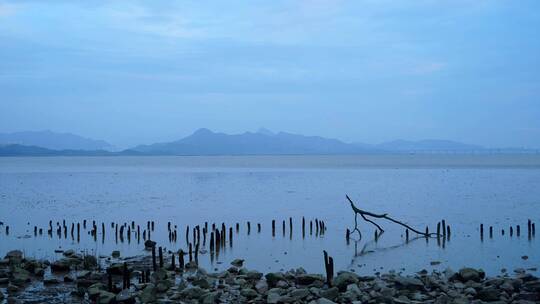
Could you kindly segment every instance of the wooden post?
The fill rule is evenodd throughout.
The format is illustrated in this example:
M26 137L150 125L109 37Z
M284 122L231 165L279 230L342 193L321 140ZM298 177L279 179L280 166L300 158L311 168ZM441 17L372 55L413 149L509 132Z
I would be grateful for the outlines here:
M444 219L443 218L441 226L444 239L445 237L446 239L446 223Z
M198 254L199 250L199 246L198 242L195 246L195 262L197 266L198 264Z
M171 267L172 271L175 271L176 267L175 256L173 251L171 258Z
M283 220L282 223L282 233L284 237L285 235L285 220Z
M184 254L183 250L180 250L179 253L179 266L180 270L183 270L184 268Z
M236 224L236 231L238 234L239 230L239 226L240 228L238 221Z
M350 238L350 231L347 227L346 232L346 241L348 245Z
M162 268L164 267L163 254L163 250L161 246L159 248L159 267Z
M272 235L274 238L275 234L275 220L272 220Z
M128 269L127 264L128 263L124 262L123 269L123 289L128 289L129 287L130 281L129 277L129 273Z
M305 219L306 218L302 217L302 236L304 239L305 235Z
M310 221L310 235L312 235L313 231L313 223L311 219Z
M156 245L152 246L152 257L153 267L154 271L157 271L156 253L156 249L155 246Z
M250 234L251 226L249 220L247 223L247 234L249 235Z
M516 234L519 238L520 234L520 225L517 225L516 228Z
M232 249L233 243L233 231L232 227L229 227L229 244ZM249 232L249 227L248 230Z
M189 243L189 261L192 262L193 258L193 251L192 253L193 248L192 247L192 243ZM216 245L216 247L220 247L218 246Z
M108 283L108 290L109 292L113 292L113 284L112 275L109 269L107 269Z
M493 238L493 228L491 225L489 228L489 237L492 238Z
M261 231L261 224L259 223L257 223L257 232L260 233Z
M514 236L513 235L513 228L511 225L509 229L510 233L510 237Z
M481 240L483 240L484 228L483 224L480 224L480 236Z
M405 232L406 236L406 242L410 241L409 240L409 231L407 228Z
M213 252L214 250L214 232L211 232L210 235L210 252Z

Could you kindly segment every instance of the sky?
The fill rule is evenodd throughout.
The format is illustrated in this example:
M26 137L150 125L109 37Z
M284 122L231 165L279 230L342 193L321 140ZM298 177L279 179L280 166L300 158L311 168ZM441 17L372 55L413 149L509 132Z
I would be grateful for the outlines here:
M179 139L202 127L226 133L239 133L264 127L271 130L336 138L349 142L377 143L398 139L446 139L493 147L517 147L540 148L540 1L511 1L486 0L418 1L363 0L353 1L161 1L0 0L0 132L31 130L50 130L106 140L120 147Z

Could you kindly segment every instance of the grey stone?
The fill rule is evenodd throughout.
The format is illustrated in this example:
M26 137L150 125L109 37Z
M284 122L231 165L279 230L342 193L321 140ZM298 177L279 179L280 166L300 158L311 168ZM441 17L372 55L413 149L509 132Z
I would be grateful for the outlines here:
M485 274L483 271L479 271L475 269L471 268L461 268L458 273L460 277L464 282L471 280L477 282L481 281L485 276Z
M116 295L115 299L118 304L131 304L136 303L135 296L133 293L128 290L122 290L121 292Z
M298 301L305 298L310 295L310 294L309 290L305 288L300 288L302 289L296 289L291 292L290 293L289 295L296 301Z
M242 259L236 259L232 261L231 264L233 266L238 267L242 267L243 265L244 260Z
M246 288L248 289L242 289L241 291L241 295L249 299L250 299L254 298L258 296L258 293L254 290L250 288Z
M139 297L140 301L143 303L151 303L155 302L157 298L156 295L156 290L155 285L150 283L151 284L147 284L145 288L140 292Z
M255 285L255 289L261 294L263 294L267 292L268 290L268 286L267 282L263 280L259 280Z
M283 274L278 272L274 273L267 273L265 276L269 286L275 286L275 285L279 280L283 280L284 278Z
M341 291L345 291L347 287L349 284L353 284L358 282L358 276L355 274L351 272L340 272L334 279L333 284L338 287Z
M98 302L97 303L103 304L107 304L114 303L115 301L116 295L113 293L106 291L101 291L98 298Z
M424 288L424 284L420 279L411 277L395 276L394 280L398 288L402 288L412 290L423 290Z
M477 298L483 301L494 301L498 300L501 295L501 291L495 288L489 287L491 288L486 288L481 290L477 292L476 297Z
M296 283L302 285L309 285L315 282L316 281L324 281L324 277L323 279L322 275L316 274L301 274L296 277Z
M339 290L337 287L333 287L328 289L322 290L320 292L320 296L327 299L334 301L339 295Z

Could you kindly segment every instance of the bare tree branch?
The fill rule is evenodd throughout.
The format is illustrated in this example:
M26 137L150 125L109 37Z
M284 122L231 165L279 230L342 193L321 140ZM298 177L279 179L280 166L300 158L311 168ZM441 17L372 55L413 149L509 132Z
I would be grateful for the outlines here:
M384 232L381 226L372 220L366 217L380 218L378 219L385 219L402 226L416 233L425 237L440 236L436 233L428 233L422 232L413 228L407 224L392 218L387 215L387 213L381 214L377 214L373 213L357 208L354 203L347 194L346 197L355 213L355 226L352 232L357 231L361 235L360 231L357 225L357 215L359 214L366 221L372 224L378 228L380 232Z

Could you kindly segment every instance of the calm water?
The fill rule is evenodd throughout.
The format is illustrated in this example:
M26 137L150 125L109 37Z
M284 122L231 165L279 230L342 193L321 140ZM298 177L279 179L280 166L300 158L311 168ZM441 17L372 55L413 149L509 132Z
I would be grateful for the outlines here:
M240 232L234 235L233 248L228 246L212 264L208 254L200 255L200 262L204 267L224 269L233 258L246 258L248 267L264 271L285 269L302 266L309 271L323 272L322 251L327 250L334 258L336 269L353 269L360 273L372 273L378 270L403 269L408 272L423 269L469 266L481 267L494 275L504 268L511 270L517 267L530 268L540 266L540 244L538 239L527 240L527 218L540 224L540 155L504 156L422 155L378 156L364 156L256 157L150 157L0 158L0 220L11 226L10 234L6 236L4 226L0 228L0 256L12 249L23 249L27 255L55 259L54 249L76 249L98 254L109 254L117 248L125 255L144 254L143 245L134 240L116 243L110 225L112 221L123 223L132 221L145 226L148 219L157 223L151 238L171 250L186 249L185 227L206 222L231 225L240 222ZM405 244L403 229L388 222L378 221L387 231L377 243L372 242L374 228L362 221L363 240L347 244L344 237L345 229L354 225L354 218L344 194L351 196L360 208L375 212L384 212L423 230L427 224L434 231L437 222L443 218L452 226L452 236L443 249L435 240L418 239ZM84 232L79 243L68 235L68 239L49 238L46 232L49 220L62 222L64 218L69 223L83 220L105 222L107 233L103 242L100 234L96 242ZM302 239L301 217L325 219L328 230L324 236L307 235ZM480 223L495 226L494 238L480 241L478 227ZM167 230L168 220L178 227L178 242L169 244ZM521 224L521 237L509 236L509 226ZM45 235L33 237L33 225L43 228ZM271 237L271 219L277 220L276 237ZM294 226L291 240L288 225L288 217L293 217ZM281 230L281 222L287 219L287 230L284 237ZM247 236L246 221L252 222L251 234ZM261 223L262 231L257 234L256 223ZM431 266L430 261L441 261L440 265ZM358 254L364 248L364 255L355 257L355 249ZM505 236L501 236L501 228L506 230Z

